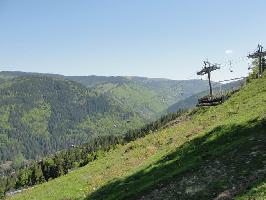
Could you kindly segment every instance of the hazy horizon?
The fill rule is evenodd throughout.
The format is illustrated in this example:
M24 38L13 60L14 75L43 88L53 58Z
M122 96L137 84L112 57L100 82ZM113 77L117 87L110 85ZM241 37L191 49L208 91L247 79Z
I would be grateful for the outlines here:
M42 1L26 0L22 1L14 0L9 1L3 0L0 4L0 21L1 25L0 40L0 70L7 71L18 71L60 74L68 76L86 75L109 76L134 76L164 78L176 80L185 79L198 79L196 72L202 68L203 60L209 59L210 62L221 63L221 70L212 73L212 80L217 81L237 77L246 76L248 72L248 65L247 54L255 49L258 43L266 45L265 35L266 29L263 25L257 28L257 24L262 24L266 16L264 9L266 2L261 0L256 2L230 1L214 2L210 0L194 1L160 1L144 0L129 1L115 0L111 2L107 0L99 1L54 1L50 0ZM231 59L233 72L229 72L229 63Z
M162 79L178 81L187 80L198 80L196 79L174 79L162 77L153 77L133 75L132 76L130 75L101 75L89 74L81 75L83 74L79 75L68 75L56 73L37 72L31 71L20 71L12 70L14 71L9 70L11 71L0 71L0 73L10 72L14 73L18 72L19 73L25 73L42 74L54 75L65 76L78 76L82 77L85 76L83 77L89 76L106 77L123 77L127 78L136 77L141 78L158 79Z

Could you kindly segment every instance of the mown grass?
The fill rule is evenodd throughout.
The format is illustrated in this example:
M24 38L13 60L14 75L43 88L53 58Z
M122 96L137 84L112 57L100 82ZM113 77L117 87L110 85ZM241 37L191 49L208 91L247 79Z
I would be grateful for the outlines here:
M210 108L203 108L186 113L166 128L160 131L122 146L118 146L94 162L65 176L48 182L22 193L6 199L18 199L23 200L40 199L142 199L206 199L228 197L236 197L242 200L249 196L264 199L266 164L266 127L265 123L266 113L266 77L255 80L233 96L222 105Z

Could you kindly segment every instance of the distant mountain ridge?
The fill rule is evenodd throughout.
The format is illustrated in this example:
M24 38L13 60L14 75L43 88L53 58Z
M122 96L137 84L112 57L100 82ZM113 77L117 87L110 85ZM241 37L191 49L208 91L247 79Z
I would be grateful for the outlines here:
M38 75L56 77L61 79L65 79L77 82L87 87L96 89L100 93L110 96L118 101L126 108L134 109L135 112L141 113L142 117L151 120L155 119L165 112L168 108L174 104L191 96L206 90L208 89L208 82L205 80L173 80L162 78L151 78L131 76L97 76L93 75L89 76L66 76L55 74L42 74L38 73L16 72L7 72L0 72L0 78L12 78L20 76Z

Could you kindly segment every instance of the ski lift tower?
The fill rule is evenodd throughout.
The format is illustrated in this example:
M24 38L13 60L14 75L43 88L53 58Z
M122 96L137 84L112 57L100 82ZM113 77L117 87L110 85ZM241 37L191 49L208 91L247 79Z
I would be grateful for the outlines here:
M197 71L197 75L203 75L208 74L209 85L210 89L210 96L212 99L213 95L212 91L211 78L211 72L215 70L219 69L221 68L217 65L219 64L212 64L208 61L204 61L204 66L202 70L198 72Z
M258 58L259 60L259 77L261 76L264 70L264 68L262 60L263 57L266 56L266 51L263 51L263 46L259 44L256 51L253 53L248 55L247 57L253 59Z

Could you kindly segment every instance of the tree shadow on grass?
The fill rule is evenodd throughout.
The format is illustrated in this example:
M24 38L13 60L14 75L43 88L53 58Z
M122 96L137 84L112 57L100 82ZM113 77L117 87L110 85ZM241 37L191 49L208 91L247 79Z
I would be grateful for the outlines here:
M264 181L266 177L266 147L266 121L255 119L244 124L238 125L218 126L204 136L192 140L177 148L175 152L169 154L157 162L138 172L130 176L123 179L118 179L103 186L96 191L88 195L85 200L98 199L113 199L115 200L122 199L210 199L223 197L229 199L244 192L253 185Z

